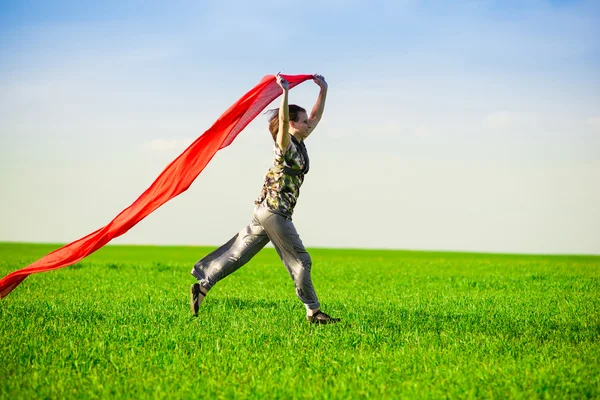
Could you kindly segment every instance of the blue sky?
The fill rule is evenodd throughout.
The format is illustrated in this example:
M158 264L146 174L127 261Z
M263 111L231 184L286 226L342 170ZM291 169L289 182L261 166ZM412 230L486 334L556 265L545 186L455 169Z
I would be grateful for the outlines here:
M308 142L312 165L294 220L306 246L393 248L553 253L600 253L600 78L600 4L596 1L332 1L315 6L267 1L144 2L140 1L70 2L0 1L0 185L0 240L17 241L70 242L104 225L138 196L173 158L213 123L220 114L268 73L323 73L331 86L324 120ZM271 160L271 145L264 118L258 117L229 148L219 153L189 191L166 205L114 242L121 243L191 244L219 245L249 222L253 203ZM311 108L318 90L310 81L292 90L291 101Z

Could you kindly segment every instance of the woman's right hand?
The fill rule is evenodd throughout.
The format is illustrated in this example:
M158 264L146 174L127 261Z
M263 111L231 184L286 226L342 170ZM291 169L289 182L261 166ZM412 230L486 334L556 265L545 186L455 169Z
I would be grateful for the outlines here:
M287 80L278 73L276 76L276 81L279 86L284 90L282 91L288 91L289 85Z
M313 81L323 90L327 90L328 86L328 85L323 75L315 74L313 76Z

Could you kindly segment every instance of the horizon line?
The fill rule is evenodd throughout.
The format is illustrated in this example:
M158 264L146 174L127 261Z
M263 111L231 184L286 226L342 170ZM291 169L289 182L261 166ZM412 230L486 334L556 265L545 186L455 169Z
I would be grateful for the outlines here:
M519 253L495 251L452 250L435 249L435 250L392 248L368 248L346 247L331 247L307 246L307 249L320 250L341 250L364 251L382 251L414 253L451 253L456 255L461 254L486 255L511 256L532 256L555 257L600 257L600 253ZM193 244L156 244L140 243L134 244L112 243L108 243L101 248L110 246L117 247L176 247L217 248L221 245ZM8 241L0 240L0 245L7 244L44 245L51 245L58 246L57 249L70 243L42 242ZM85 257L90 257L93 253Z

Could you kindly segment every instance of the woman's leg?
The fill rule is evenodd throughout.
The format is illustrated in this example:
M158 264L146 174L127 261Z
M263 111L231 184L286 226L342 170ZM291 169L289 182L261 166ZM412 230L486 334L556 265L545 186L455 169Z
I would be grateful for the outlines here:
M191 272L203 288L204 294L209 290L220 280L234 272L245 264L265 246L270 241L265 230L258 221L254 217L251 223L223 245L197 262Z
M297 296L305 305L308 315L319 309L320 305L311 280L311 271L312 261L301 240L292 221L278 214L272 212L263 206L259 206L255 211L255 219L258 220L268 235L294 282Z

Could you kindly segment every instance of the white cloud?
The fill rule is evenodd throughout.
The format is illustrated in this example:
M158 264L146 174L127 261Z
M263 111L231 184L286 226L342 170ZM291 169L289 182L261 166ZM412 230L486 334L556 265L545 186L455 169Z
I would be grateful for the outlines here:
M422 138L431 136L432 132L431 128L427 125L423 124L419 124L414 130L414 135Z
M487 114L484 118L484 126L488 128L497 129L502 129L518 127L534 122L538 119L535 115L525 113L517 112L498 111Z
M588 126L597 131L600 131L600 116L595 116L588 118L587 121L586 120Z
M146 143L144 147L152 151L159 151L182 150L182 151L186 148L193 142L194 138L172 139L166 139L158 138Z

